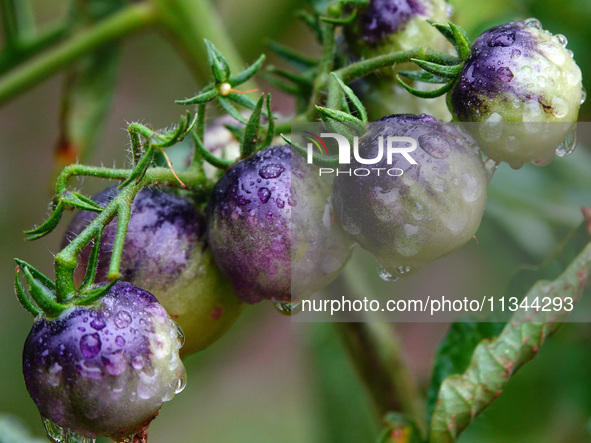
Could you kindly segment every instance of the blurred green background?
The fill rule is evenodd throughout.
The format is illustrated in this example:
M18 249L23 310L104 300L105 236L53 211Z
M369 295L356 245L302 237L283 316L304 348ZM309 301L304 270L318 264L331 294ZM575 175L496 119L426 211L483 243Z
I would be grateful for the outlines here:
M372 406L330 324L300 324L279 315L268 305L249 307L231 331L211 348L186 360L189 377L187 389L163 408L150 429L151 442L361 443L374 441L379 428ZM56 253L65 224L52 235L33 243L24 243L22 231L42 221L47 213L52 175L53 150L58 134L58 116L62 77L58 75L0 107L0 303L0 413L18 417L35 437L44 435L37 411L27 394L21 374L21 350L32 321L13 296L14 257L20 257L52 276L52 253ZM421 293L443 287L450 291L485 291L499 295L519 264L537 264L553 250L566 233L581 221L579 206L591 206L591 142L583 137L576 153L541 170L529 165L518 171L500 168L492 183L485 217L478 234L478 241L427 268L420 276L395 285L393 290ZM591 328L589 324L568 324L546 344L538 358L521 370L503 394L461 438L461 442L497 442L542 443L591 441ZM88 163L124 166L127 153L126 122L138 120L161 128L177 121L182 110L173 100L189 96L199 88L179 56L159 33L150 29L124 40L114 103L98 147ZM495 24L535 16L552 32L565 34L586 79L591 77L591 3L587 0L489 0L485 2L454 0L455 20L473 36ZM294 19L294 11L302 6L299 1L221 0L214 3L244 60L251 61L266 50L264 40L271 37L314 53L318 51L307 31ZM443 324L396 324L410 368L426 391L434 352L447 327ZM67 15L68 0L33 0L38 22L50 25ZM274 91L274 103L282 111L289 114L291 102ZM89 195L103 186L88 180L81 185ZM583 106L580 121L590 121L590 106Z

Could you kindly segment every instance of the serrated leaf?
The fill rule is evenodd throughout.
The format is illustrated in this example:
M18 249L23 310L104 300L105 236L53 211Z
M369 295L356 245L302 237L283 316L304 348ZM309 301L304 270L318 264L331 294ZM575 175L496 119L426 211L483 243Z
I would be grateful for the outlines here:
M204 39L208 56L208 61L212 70L213 75L217 83L222 83L228 81L230 74L230 69L229 65L223 56L212 43L208 39Z
M464 429L487 407L501 394L505 386L519 368L535 357L546 339L556 331L568 313L564 311L545 312L541 310L532 310L528 312L521 310L516 312L498 336L492 339L483 341L476 347L466 371L446 378L441 385L431 421L430 440L443 443L454 442ZM549 297L553 299L571 297L575 305L588 283L591 272L591 245L587 227L583 224L562 248L562 252L557 255L562 260L571 257L568 264L553 281L537 280L524 297L530 305L535 298ZM572 254L579 251L573 260Z
M237 86L247 81L255 75L261 68L266 58L264 54L263 54L251 65L247 68L241 72L231 77L227 82L233 87Z
M427 395L427 406L428 420L434 411L441 384L444 379L454 374L458 374L464 372L468 366L475 348L482 340L499 335L505 323L497 322L480 322L462 321L452 324L436 353L430 385Z

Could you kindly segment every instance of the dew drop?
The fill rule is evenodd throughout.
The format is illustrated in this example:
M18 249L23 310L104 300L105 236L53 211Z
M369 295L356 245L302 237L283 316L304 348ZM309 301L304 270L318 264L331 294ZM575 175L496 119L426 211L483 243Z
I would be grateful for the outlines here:
M259 175L263 178L266 179L270 179L279 177L284 171L284 167L278 164L270 164L265 166L259 171Z
M285 205L285 201L280 198L277 198L276 201L277 206L279 209L283 209Z
M561 34L556 34L555 37L558 41L563 47L566 47L568 43L568 39L563 35Z
M94 319L93 319L90 324L91 327L96 330L102 330L106 325L106 324L102 317L98 317Z
M258 190L257 194L260 200L263 204L267 203L271 195L271 193L268 188L263 187Z
M185 343L185 335L180 325L176 324L177 328L177 337L179 345L179 349L183 347Z
M121 336L117 336L115 339L115 344L120 347L123 347L126 343L125 339Z
M174 392L177 394L181 393L185 388L187 384L187 373L184 367L183 368L183 369L178 380L177 379L177 384Z
M139 371L139 370L143 369L144 365L144 360L142 356L138 355L136 355L136 356L132 358L131 363L132 367L137 370Z
M491 47L508 47L513 45L515 41L515 33L508 31L502 31L490 39L488 45Z
M389 282L394 282L398 280L398 277L395 276L388 272L383 266L378 264L377 269L379 277L384 281Z
M63 441L66 443L95 443L97 439L89 437L85 437L79 434L72 431L68 431L66 437L67 438Z
M123 329L127 327L131 324L132 320L131 316L130 315L127 311L122 310L117 312L116 317L114 321L116 327L120 329Z
M556 150L555 154L559 157L565 157L573 153L576 147L577 139L576 131L575 130L570 133Z
M583 86L582 90L581 97L580 105L584 104L587 98L587 92L585 88Z
M529 18L525 20L524 19L524 24L527 26L535 28L540 30L542 29L542 25L540 21L538 19L534 18Z
M100 352L102 344L98 333L92 333L83 335L80 340L80 349L85 358L92 358L96 356Z
M512 71L507 67L502 67L498 69L497 74L499 79L503 82L510 82L514 77L514 75Z
M274 303L274 306L277 311L283 315L290 316L294 315L301 312L301 306L302 306L301 302L280 302Z
M409 266L402 265L397 267L396 270L397 273L403 275L408 273L411 271L411 267Z
M55 441L53 442L61 443L65 442L66 431L63 428L47 418L43 418L43 423L44 429L46 434L49 439Z

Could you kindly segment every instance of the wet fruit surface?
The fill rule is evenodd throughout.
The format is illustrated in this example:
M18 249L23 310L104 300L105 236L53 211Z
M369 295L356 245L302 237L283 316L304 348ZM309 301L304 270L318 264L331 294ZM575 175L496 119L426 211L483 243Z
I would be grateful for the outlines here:
M573 129L581 103L584 99L581 72L573 59L572 52L566 49L566 37L545 32L537 20L532 19L522 22L514 22L490 29L476 39L458 80L452 91L448 95L448 102L455 119L460 121L481 123L474 130L483 151L496 161L505 161L516 168L527 162L546 163L552 160L556 149Z
M26 385L42 416L51 421L51 425L66 429L85 437L106 436L122 438L134 433L138 428L150 422L163 403L170 400L185 384L185 371L179 356L180 342L178 328L152 294L128 283L116 283L102 300L89 307L73 307L54 320L42 318L35 323L26 341L23 353L23 370Z
M358 168L369 168L356 160L351 162L350 169L344 166L335 180L333 190L335 211L343 227L361 246L374 254L382 267L382 279L393 279L400 275L413 274L432 261L451 252L471 239L480 224L486 198L487 177L479 152L454 126L441 123L432 117L424 115L400 115L385 117L373 125L360 143L359 152L363 159L378 158L379 139L390 136L409 137L417 141L417 148L409 154L416 163L412 163L402 155L393 155L391 164L387 164L387 155L383 155L381 161L371 167L382 171L374 170L372 174L357 175L353 172ZM398 176L388 175L387 170L393 170ZM351 171L350 175L341 171Z
M182 352L187 354L206 347L222 335L233 324L241 309L241 303L235 296L230 284L220 275L205 241L205 220L190 201L157 189L143 189L132 204L132 212L121 262L121 279L132 283L153 293L185 332L186 342ZM116 230L116 219L105 228L102 239L96 281L105 281ZM94 219L95 213L85 211L77 214L70 225L66 237L71 239ZM104 207L117 193L116 188L108 188L92 198ZM81 255L80 262L75 275L79 283L83 278L90 248L86 248Z
M329 190L299 155L293 154L289 146L266 147L251 157L241 161L227 171L214 188L208 210L209 239L215 260L230 279L239 298L248 303L256 303L264 299L287 302L292 300L292 293L298 299L307 296L333 279L349 257L350 243L329 216L329 220L323 226L322 218L327 210ZM311 231L301 222L305 219L312 221L317 229ZM334 246L329 252L322 252L327 243ZM292 281L292 273L305 278ZM331 259L319 261L321 256L329 254Z

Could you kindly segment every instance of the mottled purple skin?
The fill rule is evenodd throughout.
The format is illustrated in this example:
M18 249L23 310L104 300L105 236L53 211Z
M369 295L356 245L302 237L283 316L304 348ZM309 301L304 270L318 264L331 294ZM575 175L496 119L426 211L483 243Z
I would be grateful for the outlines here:
M205 221L190 201L157 189L147 188L139 192L132 204L132 213L122 257L120 271L122 280L133 282L138 271L150 268L145 274L166 279L169 283L177 279L190 259L191 248L176 248L172 250L167 246L172 243L188 245L195 244L204 239ZM116 219L104 228L96 277L97 282L106 281L109 265L109 261L116 230ZM62 242L62 249L77 235L96 217L96 213L88 211L78 212L69 226ZM104 207L119 193L115 187L104 189L92 198L95 202ZM82 282L91 247L87 247L81 254L75 276L76 282ZM167 229L161 229L166 225Z
M206 226L204 218L191 201L158 189L145 188L134 199L120 267L121 280L130 282L152 292L182 328L186 336L186 342L181 354L186 355L209 346L228 330L240 313L242 304L235 296L231 286L222 276L214 263L206 242ZM96 278L97 282L106 281L116 229L115 219L103 231ZM62 246L66 245L96 217L95 212L83 211L76 214L69 227ZM80 283L84 276L90 251L89 245L80 253L79 264L75 271L75 282ZM104 206L118 194L116 188L109 188L94 196L93 200Z
M336 277L350 256L351 242L333 220L329 203L330 187L321 181L315 168L306 164L302 157L292 152L290 146L276 146L263 149L252 156L237 163L225 173L214 188L208 208L208 236L214 258L234 287L237 297L247 303L257 303L263 300L282 302L296 301L307 297L327 284Z
M238 297L248 303L256 303L264 299L290 302L291 275L291 212L292 208L291 193L291 149L286 146L266 148L249 158L239 162L229 169L217 183L212 193L208 208L209 241L215 261L230 279Z
M536 52L538 41L530 31L529 27L522 22L511 22L511 23L492 28L482 34L474 41L469 58L465 63L457 83L449 97L449 101L454 114L461 121L476 121L480 115L488 113L486 98L493 98L504 91L513 94L521 100L526 101L532 98L531 93L522 85L512 81L518 69L532 59L532 52ZM543 97L536 97L542 104L549 101Z
M374 44L401 30L411 18L416 15L423 15L427 14L425 6L421 0L371 0L369 5L365 11L359 16L359 23L362 37L367 43Z
M398 136L410 137L417 141L418 147L409 155L418 163L414 165L401 155L393 155L392 164L387 164L387 156L383 154L381 162L370 166L361 164L353 158L349 168L385 168L378 176L376 172L366 176L339 174L335 179L333 187L333 202L335 212L344 229L365 249L373 253L386 271L392 275L411 275L432 261L447 254L471 239L480 223L486 198L487 178L480 155L475 146L464 139L455 127L438 122L434 117L423 115L394 115L384 117L374 124L360 142L359 151L362 158L377 158L379 137ZM398 168L405 172L401 177L390 176L384 171L391 168ZM342 166L341 170L350 169Z
M117 438L126 437L151 421L163 402L172 398L184 370L178 354L179 346L176 326L152 294L128 283L117 282L101 301L92 306L71 308L54 320L42 318L35 323L25 343L23 354L23 371L27 389L42 415L62 427L87 437L106 436Z

